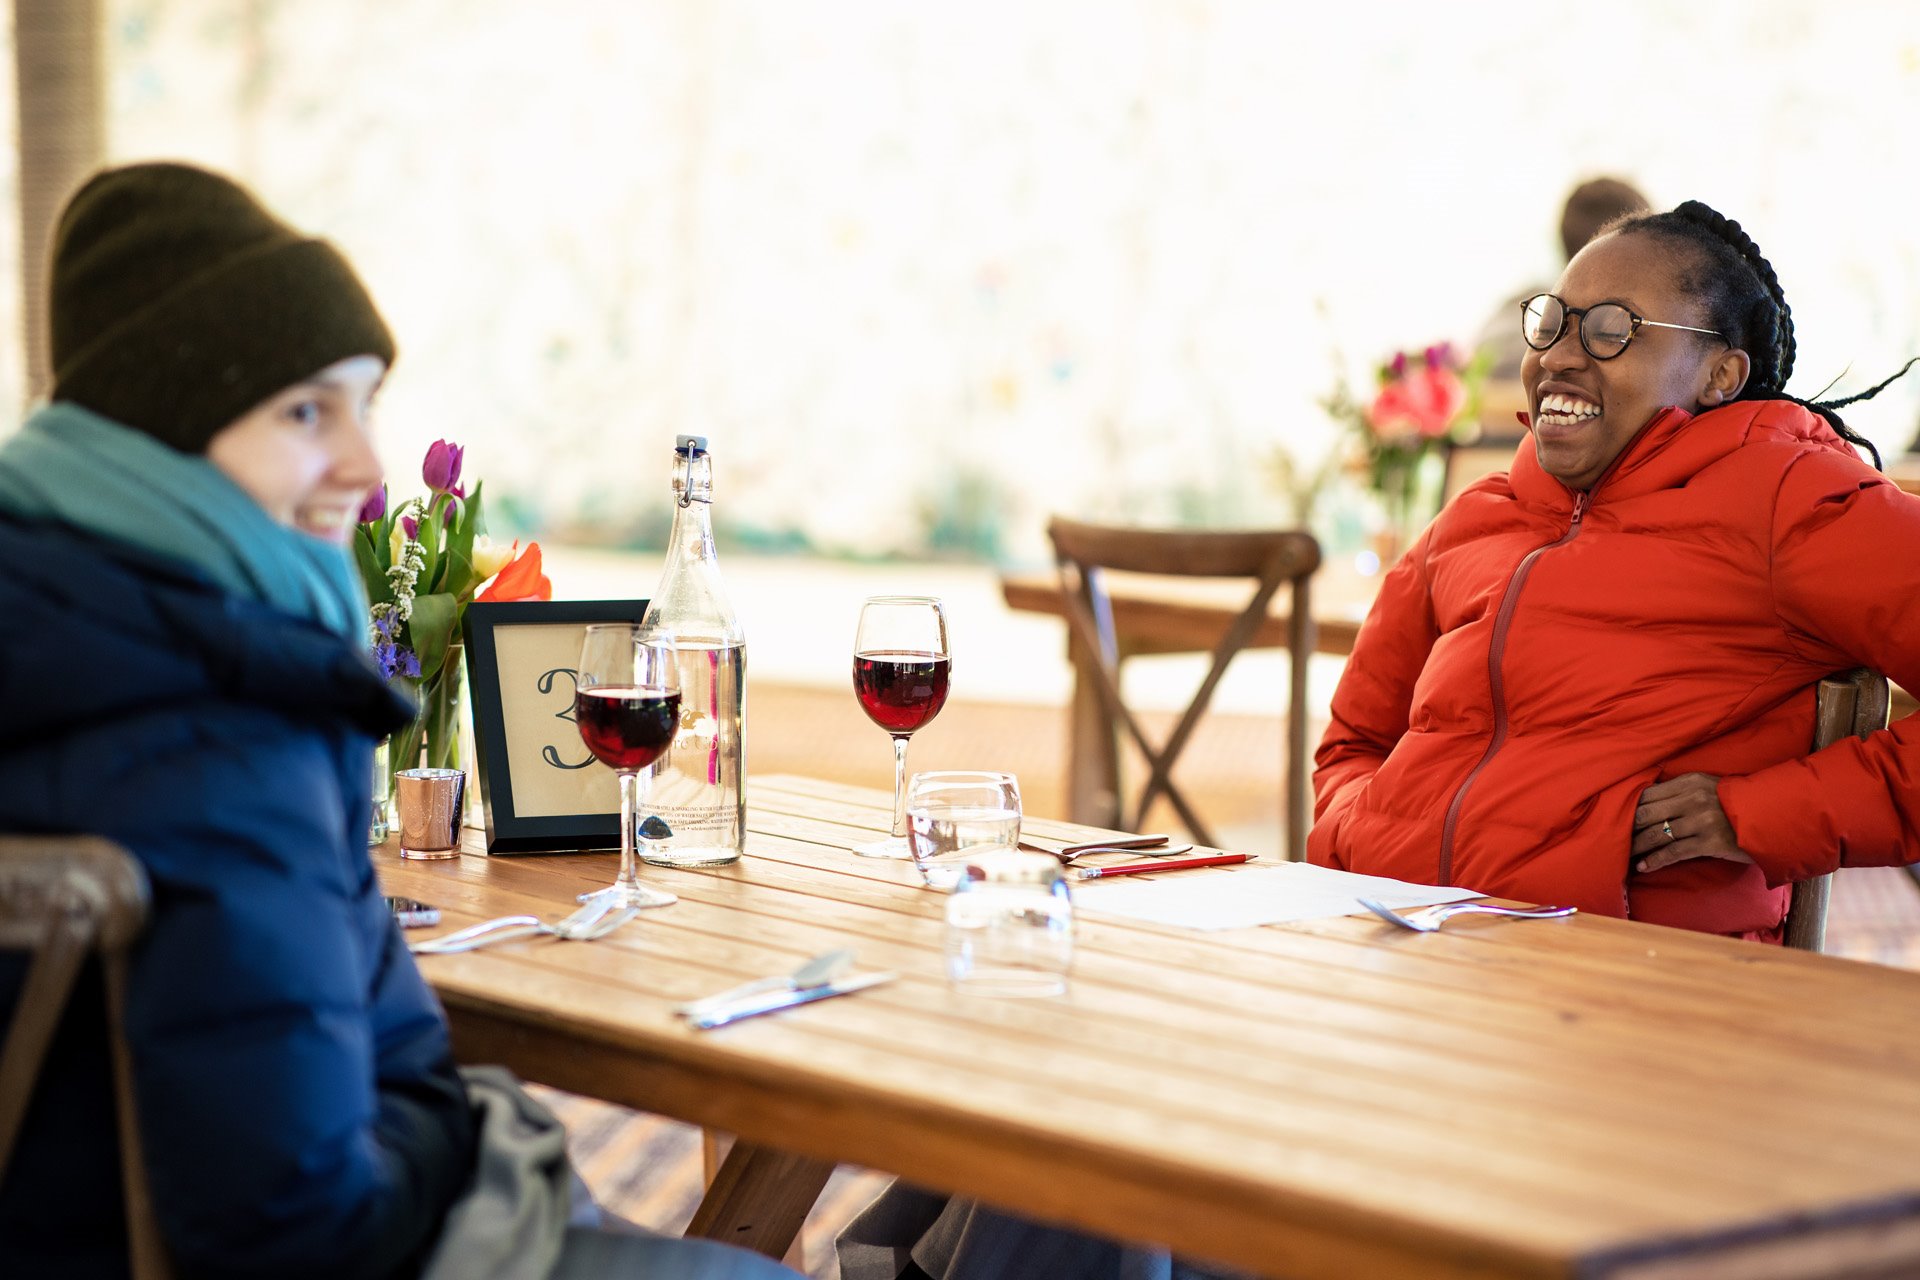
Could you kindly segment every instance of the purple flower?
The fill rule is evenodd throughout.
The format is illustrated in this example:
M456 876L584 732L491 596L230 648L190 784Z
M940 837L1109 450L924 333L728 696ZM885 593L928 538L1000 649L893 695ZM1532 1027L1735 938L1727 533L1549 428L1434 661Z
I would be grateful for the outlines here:
M1397 351L1389 366L1392 378L1397 379L1405 376L1407 365L1406 353Z
M417 655L407 647L384 639L375 643L372 651L374 660L383 678L391 679L397 676L417 679L420 675L420 667Z
M417 542L418 522L413 516L401 516L400 523L406 538Z
M373 624L376 631L382 640L390 642L393 638L396 621L394 614L388 610L383 609L378 611Z
M388 500L387 488L383 482L378 488L368 495L359 513L358 519L360 523L368 523L379 520L386 513Z
M434 442L428 450L422 468L422 479L430 489L436 492L451 492L459 482L464 454L464 448L442 439Z

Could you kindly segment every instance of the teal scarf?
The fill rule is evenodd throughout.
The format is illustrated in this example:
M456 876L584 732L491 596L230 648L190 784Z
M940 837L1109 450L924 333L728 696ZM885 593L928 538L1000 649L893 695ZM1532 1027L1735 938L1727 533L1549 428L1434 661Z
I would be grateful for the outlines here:
M14 437L0 446L0 510L30 521L50 521L186 563L231 594L258 601L313 622L351 642L365 639L368 615L363 587L347 550L278 523L204 456L187 454L72 403L60 402L38 408Z

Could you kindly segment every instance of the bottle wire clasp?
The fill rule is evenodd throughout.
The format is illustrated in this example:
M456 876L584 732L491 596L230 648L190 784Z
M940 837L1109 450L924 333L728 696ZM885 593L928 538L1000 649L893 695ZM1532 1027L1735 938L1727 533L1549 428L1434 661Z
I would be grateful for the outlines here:
M692 469L697 450L697 446L693 437L682 437L680 442L684 452L687 479L678 496L678 505L682 508L689 508L694 501L693 494Z

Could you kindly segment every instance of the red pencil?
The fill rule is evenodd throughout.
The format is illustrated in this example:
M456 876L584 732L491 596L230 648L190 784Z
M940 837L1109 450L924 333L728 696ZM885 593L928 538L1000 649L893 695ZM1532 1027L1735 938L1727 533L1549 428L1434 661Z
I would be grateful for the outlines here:
M1070 873L1072 878L1081 880L1102 878L1114 876L1236 864L1252 860L1258 855L1244 854L1223 854L1206 857L1150 861L1080 869Z

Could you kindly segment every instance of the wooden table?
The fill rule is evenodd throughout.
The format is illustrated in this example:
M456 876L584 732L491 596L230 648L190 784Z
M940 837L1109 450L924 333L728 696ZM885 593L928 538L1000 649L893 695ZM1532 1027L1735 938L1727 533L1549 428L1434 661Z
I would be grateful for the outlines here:
M787 778L752 780L748 856L729 869L646 872L683 899L594 944L532 942L420 962L450 1013L461 1060L505 1062L526 1078L742 1135L695 1228L781 1253L830 1161L853 1161L1064 1223L1287 1277L1776 1277L1920 1274L1920 974L1596 917L1549 922L1456 921L1438 935L1404 934L1365 917L1223 933L1189 932L1082 914L1071 994L1031 1003L955 995L941 979L941 897L914 886L912 869L847 853L887 822L885 794ZM610 854L403 864L387 850L375 856L386 889L441 905L449 928L517 910L556 916L613 873ZM876 989L707 1033L686 1030L671 1005L843 944L904 978ZM758 1210L751 1192L772 1148L785 1152L786 1200ZM1030 820L1028 834L1066 837L1082 829Z
M1128 643L1124 656L1211 650L1251 597L1250 586L1110 572L1104 576L1112 601L1115 629ZM1379 577L1360 574L1349 565L1328 562L1314 578L1315 652L1344 656L1351 653L1362 621L1378 587ZM1001 581L1003 599L1012 610L1064 617L1058 576L1053 570L1003 574ZM1257 628L1249 648L1286 648L1291 608L1287 591L1278 592L1266 620Z

